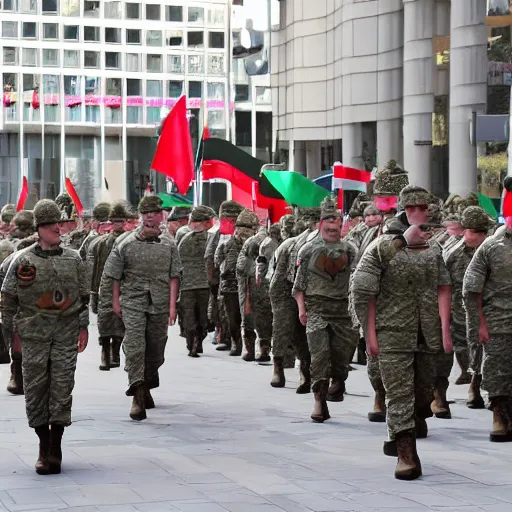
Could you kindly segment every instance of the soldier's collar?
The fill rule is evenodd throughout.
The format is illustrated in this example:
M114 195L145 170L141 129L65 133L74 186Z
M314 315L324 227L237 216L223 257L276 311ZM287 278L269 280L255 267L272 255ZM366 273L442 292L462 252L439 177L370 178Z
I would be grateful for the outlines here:
M49 250L43 250L40 246L39 244L36 244L34 248L34 253L38 256L43 258L47 258L53 256L57 256L62 255L63 251L62 247L59 246L58 248Z

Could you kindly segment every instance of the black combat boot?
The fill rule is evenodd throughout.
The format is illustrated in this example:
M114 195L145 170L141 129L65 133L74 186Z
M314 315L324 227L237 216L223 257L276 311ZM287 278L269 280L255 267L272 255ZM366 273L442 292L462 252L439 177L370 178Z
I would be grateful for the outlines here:
M49 425L35 427L35 431L39 439L39 454L35 466L36 473L40 475L45 475L49 474L49 469L48 458L50 443L50 434Z
M378 389L375 390L374 407L373 411L368 413L368 420L371 422L386 422L385 389L380 381Z
M155 408L155 403L151 394L149 387L146 386L145 389L144 401L145 409L151 409Z
M9 382L7 386L7 391L12 394L19 395L23 395L24 393L23 383L22 366L22 354L13 352L11 355L12 356L11 367L11 374Z
M0 364L9 364L11 361L9 351L6 345L0 327Z
M485 409L485 403L480 391L482 377L481 373L480 375L475 373L472 377L468 393L468 398L466 404L468 408L473 409Z
M329 386L328 391L326 398L327 401L336 402L341 402L344 400L345 386L345 382L338 378L334 379L333 377L331 386Z
M61 446L62 438L64 431L64 426L57 424L52 424L50 428L50 442L48 454L48 466L50 474L61 474L62 450Z
M271 361L270 352L271 348L268 342L264 344L263 345L260 339L260 353L256 358L255 360L259 363L267 363Z
M243 360L247 362L251 362L255 361L255 334L251 332L252 333L246 334L244 332L243 340L245 348L245 353L242 357Z
M100 339L101 349L101 362L99 368L102 371L110 371L110 357L111 353L110 344L110 338L105 337Z
M330 418L330 416L326 398L327 397L328 389L329 384L328 381L322 381L317 384L318 391L314 391L314 408L311 415L311 419L315 422L322 423Z
M300 359L300 383L296 390L296 394L306 394L311 392L311 385L310 362L310 356Z
M120 338L114 337L116 338L112 338L110 357L110 368L116 368L120 367L120 350L122 343L122 338Z
M446 395L449 384L448 378L444 377L437 377L436 382L434 393L434 400L431 405L431 409L433 414L438 418L445 419L451 419L451 413L449 405L447 399Z

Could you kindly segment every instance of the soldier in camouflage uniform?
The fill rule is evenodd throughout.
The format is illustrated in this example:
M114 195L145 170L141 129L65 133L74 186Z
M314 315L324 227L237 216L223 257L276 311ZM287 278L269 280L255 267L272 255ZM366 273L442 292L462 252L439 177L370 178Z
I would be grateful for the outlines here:
M330 418L327 402L329 378L334 380L330 391L331 401L343 401L344 388L341 384L346 378L351 355L357 343L357 332L353 328L348 306L349 284L351 272L356 258L356 251L352 243L340 240L342 219L332 198L326 198L322 204L321 220L319 229L320 235L303 245L298 254L297 271L292 291L298 305L299 320L306 328L308 345L311 356L311 382L314 395L314 407L311 417L315 422L323 422Z
M483 347L482 386L488 393L490 403L489 407L493 412L493 428L490 434L490 441L497 442L512 442L512 352L510 348L510 335L512 328L512 303L511 299L512 275L512 217L506 217L504 232L487 238L476 251L465 273L463 284L463 296L466 313L468 343L471 354L471 368L474 372L478 371L482 356L476 348L480 342Z
M60 474L62 457L61 442L64 428L71 424L71 410L77 354L85 349L88 341L88 305L89 295L83 263L76 251L61 247L60 228L61 212L55 202L43 198L34 206L34 222L39 234L38 243L18 252L10 265L2 287L2 311L4 336L11 344L15 330L20 336L23 353L23 378L28 422L30 427L35 429L40 441L38 458L35 467L38 474Z
M0 210L0 232L1 238L5 237L5 236L9 235L11 227L11 222L13 218L16 213L16 206L13 204L7 204Z
M369 195L365 193L360 193L353 202L349 211L349 216L353 225L353 226L345 236L345 240L351 242L358 250L362 240L368 228L367 224L364 221L364 210L371 205L371 199Z
M385 444L386 455L398 455L398 463L395 472L395 478L406 480L417 479L421 474L421 466L416 449L416 437L427 437L427 427L425 419L432 416L430 406L433 396L437 354L443 347L446 352L452 351L450 327L451 280L442 258L441 248L436 241L428 241L429 233L420 227L428 222L428 205L431 195L421 187L407 186L400 193L400 203L405 209L409 227L402 236L384 235L375 240L368 248L358 264L351 283L351 307L359 325L363 327L368 353L379 357L380 373L386 394L388 434L391 441Z
M202 205L193 208L190 217L189 229L182 236L178 236L183 227L179 229L176 238L177 245L183 269L183 274L180 286L179 308L183 323L183 328L189 357L198 357L203 351L203 342L208 332L208 305L210 292L204 259L208 236L208 231L212 226L215 213L211 208Z
M192 208L190 207L173 207L170 213L167 218L167 225L170 235L174 237L179 228L187 225L189 221L189 216L191 212Z
M129 385L126 395L133 397L130 413L131 418L139 421L147 418L146 410L156 406L149 390L159 387L159 369L163 363L169 322L172 326L176 319L176 305L182 268L177 247L173 240L162 236L161 223L163 217L161 199L157 196L144 196L139 203L139 212L142 217L142 226L114 246L107 260L104 270L104 275L113 280L113 311L123 319L125 330L123 348Z
M215 266L220 269L220 277L219 292L222 296L227 317L230 335L232 342L230 356L240 356L242 353L242 319L238 285L236 274L237 260L244 243L252 236L254 235L259 224L259 220L255 213L249 210L245 209L238 216L235 223L235 230L233 235L226 241L219 243L215 253ZM251 337L254 335L247 329L244 337Z
M112 310L112 280L103 274L105 265L116 241L124 232L124 228L127 217L126 209L122 203L112 203L109 214L110 232L99 236L90 245L87 260L91 262L91 299L93 313L98 314L98 325L99 343L101 347L101 357L99 369L103 371L108 371L112 368L120 368L120 350L124 334L124 328L123 321Z
M97 238L102 230L101 228L108 220L109 215L110 211L110 203L106 202L102 202L97 204L94 208L92 213L93 217L92 227L87 236L84 240L79 250L79 253L83 261L86 261L90 243L96 238Z

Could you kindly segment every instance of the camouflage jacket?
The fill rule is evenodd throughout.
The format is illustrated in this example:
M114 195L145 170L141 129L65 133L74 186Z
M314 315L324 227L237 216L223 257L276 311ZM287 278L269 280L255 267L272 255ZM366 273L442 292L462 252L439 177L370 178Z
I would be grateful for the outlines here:
M89 250L88 259L91 263L90 278L90 287L91 293L97 294L99 291L103 271L107 260L117 239L122 233L114 232L98 236L94 243L90 245Z
M2 314L6 343L11 344L14 328L19 333L20 337L43 341L50 340L58 327L60 319L76 317L77 327L86 328L89 322L88 302L89 292L86 282L84 265L76 251L66 248L49 251L43 251L37 243L18 252L13 259L5 277L2 287Z
M368 320L368 301L375 296L376 302L376 328L379 345L381 352L405 352L426 351L434 353L441 350L441 326L438 307L438 287L451 285L451 279L442 257L442 249L436 241L430 241L427 249L397 248L393 235L382 235L373 242L364 253L353 275L351 285L351 306L353 314L366 335Z
M165 236L160 236L155 242L141 240L138 231L134 231L114 246L107 260L104 270L106 276L121 282L121 305L123 309L134 309L141 310L149 314L162 314L169 311L170 299L170 279L181 277L182 267L176 243Z
M189 225L188 224L183 226L182 226L177 230L175 234L174 239L177 245L179 245L180 240L188 233L192 231Z
M288 279L288 273L289 271L291 250L297 241L297 237L291 237L282 242L274 254L273 263L274 270L270 282L269 293L272 304L273 307L277 307L281 304L285 305L289 303L292 298L291 293L293 284ZM295 261L293 267L295 269Z
M360 222L350 230L347 234L345 238L346 241L350 241L357 249L360 249L361 244L366 232L369 228L364 222Z
M266 231L260 231L246 240L241 250L237 260L236 272L239 279L243 279L255 277L256 273L256 261L258 257L260 247L266 237Z
M215 265L220 271L220 285L219 289L221 293L238 293L238 284L236 274L236 269L238 257L243 245L241 240L232 235L228 240L219 243L215 253Z
M67 244L69 248L79 251L85 239L87 238L88 234L85 230L81 229L77 229L69 234L68 244Z
M208 278L204 261L208 235L207 231L196 232L187 227L189 231L185 231L180 235L181 228L177 231L176 238L179 253L183 268L183 273L180 285L180 290L184 290L203 289L208 288Z
M99 236L99 234L96 230L92 229L91 230L87 235L83 241L78 251L80 256L82 259L82 261L86 261L88 253L89 246L92 241L93 240Z
M274 238L268 235L262 242L259 248L259 253L256 262L256 277L262 282L270 283L270 281L274 272L275 264L274 254L279 246L279 242Z

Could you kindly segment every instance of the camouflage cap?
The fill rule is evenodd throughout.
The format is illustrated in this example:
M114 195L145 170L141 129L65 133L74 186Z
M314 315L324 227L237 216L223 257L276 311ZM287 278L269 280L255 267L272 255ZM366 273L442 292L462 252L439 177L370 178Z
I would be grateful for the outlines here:
M470 229L478 231L488 231L495 223L493 219L489 216L485 210L478 206L468 206L463 212L461 216L461 227L465 229Z
M13 221L15 225L18 229L23 231L32 230L34 226L34 215L32 211L26 210L22 210L14 215Z
M37 228L44 225L60 223L61 221L62 213L57 204L53 201L49 199L40 199L36 204L33 211L34 223L35 227Z
M270 237L275 238L279 238L281 234L281 227L280 223L274 223L269 227L269 231L268 233Z
M16 206L13 204L6 204L2 209L0 213L0 220L4 223L9 225L13 218L16 213Z
M171 222L172 221L176 221L186 219L188 220L190 213L191 215L192 207L187 206L183 207L176 206L174 207L173 207L170 213L167 218L167 221Z
M252 211L248 209L244 209L238 216L235 223L236 227L242 227L256 229L259 225L259 219L257 215Z
M321 208L315 207L305 207L303 208L298 208L297 214L299 218L303 220L307 223L311 223L312 222L316 223L320 221L321 213Z
M367 206L366 206L363 212L363 217L365 217L373 215L381 215L382 213L373 203Z
M202 222L210 220L216 216L215 211L211 208L205 205L200 205L193 208L190 214L190 222Z
M119 201L112 204L110 208L108 220L112 222L118 221L122 221L127 220L128 216L124 202Z
M377 170L375 174L375 178L373 188L373 194L379 196L398 196L401 190L409 184L408 173L394 160L390 160L383 169Z
M320 219L323 220L331 218L341 218L341 214L337 207L337 204L331 195L324 198L321 204L321 210Z
M125 200L120 200L119 203L122 204L126 212L126 218L129 219L138 219L139 217L139 213L137 210L129 201Z
M350 208L349 213L350 218L354 218L363 216L365 208L371 204L372 204L371 199L369 195L365 193L359 193L354 200Z
M99 202L93 209L92 214L94 219L98 222L105 222L108 220L110 211L110 203L106 202Z
M139 201L138 209L141 214L152 213L157 213L162 211L162 199L155 195L153 196L145 196Z
M245 209L240 203L232 200L228 200L221 203L219 210L219 217L222 219L230 218L232 219L236 219L240 213Z
M443 220L442 202L433 201L428 205L428 210L429 223L441 225Z
M458 211L461 215L464 211L464 210L470 206L479 206L479 201L477 193L471 192L466 197L461 200L459 205L458 206Z
M295 219L293 215L289 214L285 214L287 215L283 215L279 221L280 227L286 231L290 232L291 233L293 229L295 223Z
M55 198L55 202L59 208L59 209L68 208L72 208L73 204L72 198L66 193L61 193Z
M400 191L399 198L399 202L402 208L409 206L425 205L429 205L432 201L432 197L430 193L424 188L412 185L408 185Z

